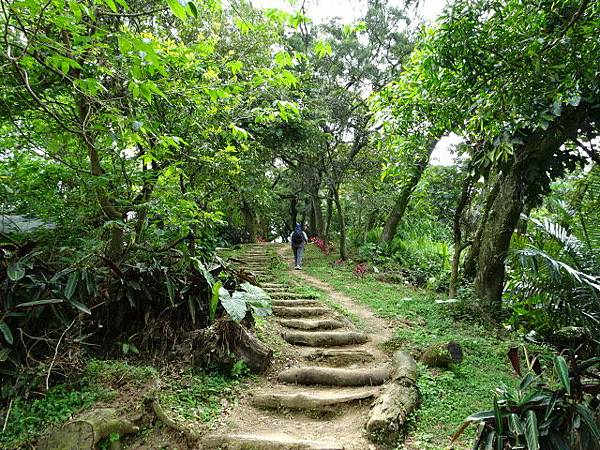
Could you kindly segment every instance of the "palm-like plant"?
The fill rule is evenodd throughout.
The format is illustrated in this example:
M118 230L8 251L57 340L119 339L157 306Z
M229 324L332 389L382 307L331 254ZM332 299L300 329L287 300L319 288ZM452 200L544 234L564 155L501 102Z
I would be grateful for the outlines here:
M516 236L509 262L509 280L507 284L506 297L513 309L512 322L549 334L562 327L569 326L583 327L590 336L600 335L600 207L600 168L596 167L578 184L574 197L569 205L562 199L553 201L552 207L556 221L546 218L541 220L523 217L535 226L529 234ZM597 183L598 189L593 189Z

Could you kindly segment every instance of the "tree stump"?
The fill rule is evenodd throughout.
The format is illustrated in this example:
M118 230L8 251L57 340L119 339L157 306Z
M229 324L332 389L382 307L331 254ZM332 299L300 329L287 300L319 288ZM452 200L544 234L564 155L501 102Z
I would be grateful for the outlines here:
M118 433L121 436L137 433L140 429L128 420L118 416L116 410L109 408L93 409L78 418L70 421L54 432L45 440L39 443L39 448L43 450L93 450L98 442L114 433Z
M191 355L195 363L199 362L205 364L213 363L227 367L231 367L240 360L244 362L250 371L257 373L264 372L270 364L273 353L271 349L266 346L249 330L242 325L228 319L221 319L207 329L193 333L189 341Z
M451 342L442 343L433 345L426 349L421 357L421 361L429 367L449 368L452 364L460 363L463 358L463 352L461 346L455 342L449 341Z

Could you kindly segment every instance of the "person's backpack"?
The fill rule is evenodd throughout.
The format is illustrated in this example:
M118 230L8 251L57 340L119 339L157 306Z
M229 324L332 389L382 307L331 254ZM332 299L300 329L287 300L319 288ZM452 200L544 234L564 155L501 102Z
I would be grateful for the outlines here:
M292 235L291 242L292 240L292 245L296 246L300 246L304 241L304 237L303 236L302 231L299 231L295 230Z

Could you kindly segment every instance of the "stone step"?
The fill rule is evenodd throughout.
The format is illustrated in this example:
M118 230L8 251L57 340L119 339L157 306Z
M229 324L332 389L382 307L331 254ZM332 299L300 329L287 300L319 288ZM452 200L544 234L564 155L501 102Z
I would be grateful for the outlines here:
M290 344L317 347L328 347L352 345L366 343L369 339L365 334L352 331L288 331L283 334L283 338Z
M319 349L308 354L304 357L309 361L312 361L331 366L337 367L370 362L375 359L373 353L363 349Z
M331 312L329 309L321 307L283 307L275 306L272 308L274 316L285 317L312 317L325 315Z
M302 320L304 319L279 319L278 323L283 326L289 328L304 330L325 330L330 329L343 328L344 324L338 320L330 319ZM273 301L275 302L281 302L283 301Z
M203 440L203 449L210 450L222 449L223 450L344 450L344 446L333 442L323 441L317 441L277 434L262 435L258 434L227 434L207 436Z
M252 405L259 408L272 409L276 409L283 408L293 410L303 410L308 411L315 410L319 411L330 410L341 405L369 400L377 396L379 392L375 389L366 389L362 388L358 390L354 389L342 390L317 391L295 392L267 392L255 394L251 401Z
M373 386L380 385L387 381L390 377L391 371L389 367L347 369L341 368L309 366L284 370L277 376L280 382L291 384L314 385L341 386Z
M321 301L309 299L307 300L287 300L273 299L272 302L273 306L286 306L290 307L305 306L316 306L321 305Z
M289 287L289 285L280 283L263 283L262 285L263 289L272 288L277 288L288 289Z
M288 299L315 299L319 297L317 295L311 294L297 293L281 291L268 291L271 298Z

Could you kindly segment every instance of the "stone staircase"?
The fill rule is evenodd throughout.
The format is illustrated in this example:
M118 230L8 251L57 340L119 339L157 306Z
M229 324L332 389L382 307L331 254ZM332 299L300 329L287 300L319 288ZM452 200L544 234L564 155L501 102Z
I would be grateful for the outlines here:
M293 292L288 285L275 283L269 269L273 253L267 244L248 246L241 267L255 274L264 290L272 297L274 318L269 318L269 323L278 328L283 339L291 345L289 357L283 366L276 364L273 373L249 392L215 430L203 440L201 449L257 450L310 450L364 450L377 448L365 438L363 431L370 405L380 393L380 386L390 378L389 358L371 341L370 336L359 330L348 320L313 296Z

